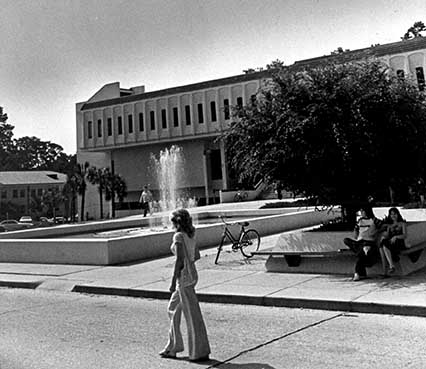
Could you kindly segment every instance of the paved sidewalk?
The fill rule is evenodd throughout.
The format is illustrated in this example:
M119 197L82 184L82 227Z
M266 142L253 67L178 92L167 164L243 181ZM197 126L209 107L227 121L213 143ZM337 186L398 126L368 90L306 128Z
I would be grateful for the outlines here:
M426 269L409 276L384 279L369 279L353 283L350 276L302 274L267 273L264 267L266 258L260 255L246 261L240 253L231 252L229 246L224 248L219 261L219 265L214 264L216 249L203 250L201 259L198 264L200 279L197 290L200 301L207 302L245 304L349 311L356 312L419 316L426 316ZM167 299L169 295L168 289L173 266L173 257L166 258L117 266L94 266L0 263L0 286L6 287L39 289L55 291L69 291L94 294L106 294L139 297ZM262 238L262 249L273 247L279 235Z

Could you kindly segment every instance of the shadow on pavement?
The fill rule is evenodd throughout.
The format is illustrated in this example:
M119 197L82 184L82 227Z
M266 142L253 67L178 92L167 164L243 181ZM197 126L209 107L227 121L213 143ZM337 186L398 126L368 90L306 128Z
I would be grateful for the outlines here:
M214 359L211 359L207 361L194 363L203 366L207 366L207 369L209 368L230 369L276 369L268 364L258 363L239 363L241 364L233 363L228 363L219 361Z

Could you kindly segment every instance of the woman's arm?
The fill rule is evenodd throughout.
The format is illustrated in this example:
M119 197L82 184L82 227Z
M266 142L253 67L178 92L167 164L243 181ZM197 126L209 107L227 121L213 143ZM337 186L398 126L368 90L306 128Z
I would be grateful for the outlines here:
M402 239L402 240L406 239L407 235L407 229L405 221L404 223L403 221L401 225L402 227L402 234L393 236L392 239L394 239L393 243L396 239Z
M196 246L195 245L194 256L194 261L195 261L199 260L201 256L200 257L200 252L198 247Z
M170 288L170 292L174 292L176 289L176 283L178 278L179 278L181 271L184 267L184 254L183 249L184 245L180 242L176 241L175 244L176 254L176 258L173 273L172 280Z

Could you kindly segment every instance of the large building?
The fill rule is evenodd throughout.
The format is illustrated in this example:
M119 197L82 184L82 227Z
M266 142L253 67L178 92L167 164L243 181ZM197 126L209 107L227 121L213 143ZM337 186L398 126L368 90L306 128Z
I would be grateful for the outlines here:
M200 199L205 204L221 190L229 189L233 182L229 175L223 142L217 139L230 123L230 107L236 105L245 105L250 101L264 81L270 78L269 71L261 71L150 92L146 92L144 86L123 89L118 82L105 85L87 101L76 103L77 144L77 160L81 163L87 162L98 167L112 167L125 179L128 187L127 202L137 202L142 186L149 183L154 194L158 191L152 168L151 155L158 156L159 152L173 145L178 145L183 149L185 160L185 179L179 186L186 189L189 195ZM290 66L290 70L297 70L327 63L353 61L371 58L379 58L389 65L395 74L416 79L420 89L424 89L425 81L424 72L425 68L426 38L419 37L411 40L382 45L299 61ZM97 218L99 211L97 189L91 188L86 197L86 209L90 217Z
M49 171L5 171L0 173L0 220L7 218L7 209L12 209L14 214L19 216L26 215L32 215L32 201L42 198L44 192L51 190L61 193L67 179L65 174Z

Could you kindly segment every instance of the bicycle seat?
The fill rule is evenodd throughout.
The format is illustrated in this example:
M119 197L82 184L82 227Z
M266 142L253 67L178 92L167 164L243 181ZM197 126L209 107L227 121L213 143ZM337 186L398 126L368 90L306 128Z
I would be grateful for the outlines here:
M249 225L249 222L238 222L238 225L245 227Z

